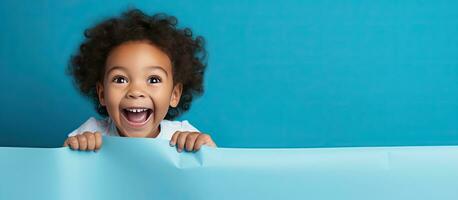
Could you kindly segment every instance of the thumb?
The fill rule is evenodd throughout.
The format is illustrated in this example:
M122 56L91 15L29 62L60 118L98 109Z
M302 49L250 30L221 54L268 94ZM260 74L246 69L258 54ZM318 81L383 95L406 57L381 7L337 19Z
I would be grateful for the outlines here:
M67 147L68 145L68 140L67 138L64 142L63 147Z

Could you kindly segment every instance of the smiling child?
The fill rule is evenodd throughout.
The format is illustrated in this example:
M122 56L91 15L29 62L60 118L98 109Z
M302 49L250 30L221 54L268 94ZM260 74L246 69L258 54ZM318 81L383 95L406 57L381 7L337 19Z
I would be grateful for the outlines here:
M203 145L214 147L217 146L208 134L201 133L187 121L173 121L176 117L189 110L192 100L203 93L203 79L206 66L205 60L206 54L203 37L194 37L190 28L178 29L176 17L160 14L150 16L137 9L124 12L120 17L108 19L85 31L85 39L76 54L72 56L68 69L69 74L73 76L75 83L82 95L88 97L94 104L97 111L104 119L90 118L77 129L70 133L63 145L78 150L96 150L102 147L102 135L111 136L154 138L166 139L170 141L171 146L176 146L179 153L183 150L196 151Z

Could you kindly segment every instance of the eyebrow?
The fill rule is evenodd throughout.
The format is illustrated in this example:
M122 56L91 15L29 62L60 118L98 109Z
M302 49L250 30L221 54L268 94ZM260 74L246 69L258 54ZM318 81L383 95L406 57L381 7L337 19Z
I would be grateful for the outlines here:
M158 69L162 71L166 74L167 77L168 75L167 71L162 68L163 67L157 66L149 66L145 68L150 69ZM126 67L120 66L115 66L111 68L107 73L108 75L111 71L115 70L119 70L126 71L125 68Z

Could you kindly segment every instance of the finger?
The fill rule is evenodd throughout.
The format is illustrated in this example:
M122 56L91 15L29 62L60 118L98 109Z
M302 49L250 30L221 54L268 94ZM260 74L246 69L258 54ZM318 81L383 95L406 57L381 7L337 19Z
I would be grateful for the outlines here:
M81 150L85 151L87 148L87 139L85 135L83 134L79 135L77 137L79 145L79 150Z
M200 150L201 146L204 145L214 147L216 147L216 145L208 134L200 134L194 146L194 150L196 151Z
M95 145L95 150L97 150L101 148L102 144L102 136L100 132L96 132L95 135L95 142L96 140Z
M175 146L177 141L177 139L180 133L179 131L176 131L173 135L170 141L170 146Z
M188 152L193 151L194 145L196 140L200 134L201 133L190 133L186 139L185 147Z
M95 137L94 133L87 132L83 134L86 138L87 140L87 149L85 150L92 151L95 149Z
M200 134L202 135L198 135L200 136L198 137L194 147L195 151L196 151L200 150L201 146L205 144L206 144L207 140L206 142L206 136L203 135L205 134Z
M69 146L70 144L71 149L75 150L79 148L79 144L77 138L74 136L72 136L67 139L68 141Z
M207 134L203 134L203 138L204 137L206 142L205 145L211 147L217 147L215 143L211 137L211 136Z
M180 132L180 133L177 139L177 148L178 152L181 152L184 148L184 147L186 140L187 135L188 137L189 132Z
M67 147L68 145L68 137L64 142L63 147Z

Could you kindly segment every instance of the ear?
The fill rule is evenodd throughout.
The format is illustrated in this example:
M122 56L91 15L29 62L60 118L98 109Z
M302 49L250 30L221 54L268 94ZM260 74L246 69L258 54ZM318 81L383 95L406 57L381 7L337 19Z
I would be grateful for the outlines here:
M106 106L104 96L104 91L103 84L99 82L97 82L96 87L97 92L100 104L103 106Z
M179 83L175 85L173 89L170 101L170 106L176 108L179 103L181 96L183 88L183 85L180 83Z

